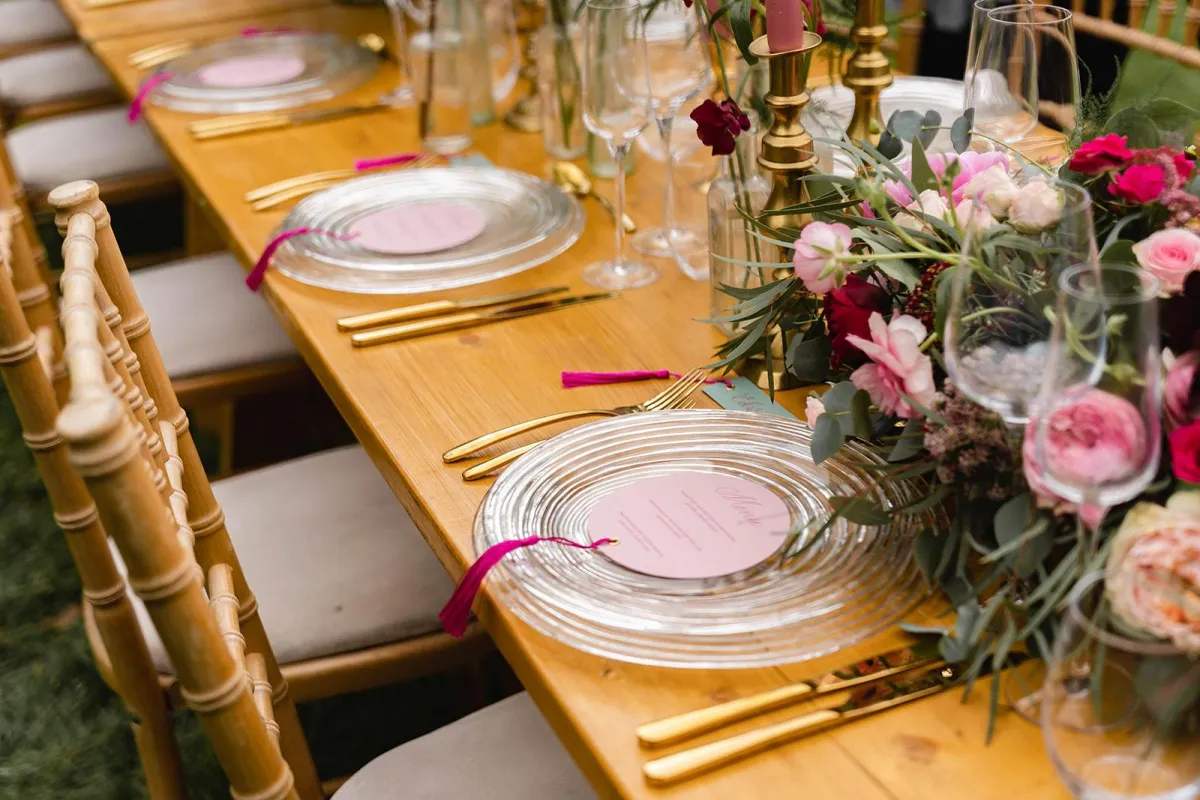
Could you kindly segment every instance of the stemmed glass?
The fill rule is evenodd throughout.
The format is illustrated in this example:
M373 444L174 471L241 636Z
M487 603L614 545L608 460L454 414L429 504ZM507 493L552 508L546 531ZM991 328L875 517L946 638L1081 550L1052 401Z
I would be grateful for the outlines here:
M385 0L393 28L398 76L396 88L380 96L380 102L395 107L411 106L414 100L413 78L409 50L409 42L405 14L412 8L410 0Z
M664 150L664 219L662 227L643 230L631 242L635 250L649 256L666 257L671 255L673 240L686 248L693 246L691 241L706 238L697 230L673 226L672 137L674 120L682 107L710 84L712 77L709 54L698 9L687 7L682 0L661 0L644 10L644 26L649 75L649 101Z
M1047 366L1052 325L1045 312L1060 272L1071 265L1094 263L1097 256L1090 195L1083 187L1064 181L1043 179L1058 192L1062 202L1061 220L1043 231L1021 235L1000 227L978 230L968 225L963 237L963 260L953 271L948 315L944 331L946 369L960 391L977 403L998 413L1011 427L1028 423Z
M588 0L584 17L584 41L582 65L582 97L584 122L589 131L606 142L615 162L615 220L622 220L625 207L625 158L632 143L647 126L651 118L649 61L646 47L644 22L639 0ZM615 252L613 260L592 264L583 270L583 279L591 285L607 289L627 289L649 284L659 277L658 269L629 259L625 255L623 225L615 224Z
M1118 616L1110 599L1114 586L1101 572L1085 576L1073 591L1053 649L1043 693L1041 719L1046 746L1060 777L1074 797L1092 800L1195 800L1200 794L1200 664L1169 643L1146 639L1132 631ZM1135 589L1144 596L1162 590L1146 581ZM1177 605L1175 597L1165 600Z
M1053 335L1035 423L1039 464L1049 489L1070 502L1108 508L1134 498L1144 490L1157 471L1161 449L1161 353L1158 310L1159 282L1135 264L1103 263L1098 265L1082 264L1067 269L1060 277Z
M1072 15L1070 11L1050 5L1023 4L999 7L988 11L979 34L978 48L973 63L968 66L969 78L965 92L965 106L975 110L974 126L977 132L1001 142L1010 144L1022 140L1041 123L1067 134L1075 127L1080 100L1080 84Z
M979 42L985 27L985 22L988 12L995 9L1010 6L1028 6L1033 0L976 0L972 7L972 14L969 32L968 48L964 71L964 93L970 84L975 70L975 63L979 49Z

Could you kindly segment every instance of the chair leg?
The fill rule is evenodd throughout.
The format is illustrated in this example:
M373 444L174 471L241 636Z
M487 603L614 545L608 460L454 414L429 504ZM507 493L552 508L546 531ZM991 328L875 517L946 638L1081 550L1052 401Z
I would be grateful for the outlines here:
M293 773L296 791L302 800L324 800L325 796L307 741L304 736L295 704L289 692L286 681L279 681L273 699L274 718L280 727L280 748L284 759L290 767Z
M216 472L210 472L210 478L214 480L232 475L234 460L236 401L230 399L205 403L190 410L189 415L193 423L199 428L213 434L217 438L219 450Z
M186 255L190 257L204 255L225 249L224 242L212 224L205 209L207 202L187 193L184 200L184 243Z
M187 796L182 770L180 755L168 712L164 704L161 715L156 713L150 714L151 719L132 717L131 726L135 743L146 779L149 797L153 800L186 800Z

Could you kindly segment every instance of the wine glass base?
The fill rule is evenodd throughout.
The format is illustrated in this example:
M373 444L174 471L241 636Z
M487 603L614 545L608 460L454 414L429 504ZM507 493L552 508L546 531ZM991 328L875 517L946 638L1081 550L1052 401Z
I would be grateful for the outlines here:
M704 237L697 231L686 228L672 228L668 234L666 228L658 227L641 231L631 239L631 245L634 250L644 255L655 257L670 257L675 250L692 250L696 248Z
M591 286L609 290L620 290L640 287L655 282L659 277L659 270L651 266L628 260L614 260L591 264L582 271L582 279Z

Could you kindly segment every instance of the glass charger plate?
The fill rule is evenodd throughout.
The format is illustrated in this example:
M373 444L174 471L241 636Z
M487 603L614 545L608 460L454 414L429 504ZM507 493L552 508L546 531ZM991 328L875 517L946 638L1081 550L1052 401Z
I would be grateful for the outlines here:
M495 598L540 632L580 650L621 661L680 668L749 668L796 662L830 653L890 627L922 599L926 591L912 552L915 535L936 521L931 514L912 516L887 527L862 527L840 519L821 533L833 495L870 497L886 508L911 503L926 490L921 482L879 484L861 464L882 462L866 448L852 443L818 467L810 455L811 431L799 420L746 412L688 410L634 414L578 428L556 437L519 460L498 478L475 517L476 554L501 541L539 535L590 542L587 517L600 498L635 481L680 472L714 473L749 480L772 492L787 505L794 529L802 527L800 554L784 562L777 555L749 571L714 579L687 580L659 578L622 567L602 553L545 544L512 552L490 573L488 586Z
M579 203L552 184L525 173L490 167L454 166L405 170L357 178L313 195L300 202L281 224L281 230L308 227L347 236L357 220L390 207L436 203L466 204L483 214L483 232L458 247L425 254L399 255L373 251L354 241L318 235L294 237L283 244L274 256L273 267L298 280L325 288L356 293L412 293L444 290L498 279L536 266L565 251L580 237L584 219Z
M300 32L262 34L224 40L199 47L165 64L160 71L168 75L149 95L149 102L179 111L224 114L279 110L330 99L354 89L374 75L379 65L379 57L355 43L331 34Z
M893 85L881 93L881 110L884 123L895 111L912 110L922 113L932 109L941 114L943 125L948 126L963 112L964 86L962 80L909 76L895 76ZM810 102L802 113L802 122L814 138L841 139L851 119L855 97L851 90L839 84L816 88L810 92ZM818 141L813 148L821 162L821 171L848 175L853 174L852 164L842 155L835 164L831 145ZM953 151L948 131L940 131L926 152L942 152ZM899 162L907 160L910 147L906 142L903 154L895 159Z

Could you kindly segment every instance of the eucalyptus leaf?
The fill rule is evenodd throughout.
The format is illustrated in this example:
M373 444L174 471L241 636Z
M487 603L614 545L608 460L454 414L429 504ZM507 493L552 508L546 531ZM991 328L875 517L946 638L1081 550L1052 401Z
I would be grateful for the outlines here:
M831 344L826 336L807 339L793 338L786 355L786 367L789 373L806 383L819 383L825 381L830 370Z
M915 635L922 636L935 635L942 636L947 634L948 629L944 627L926 625L904 622L900 622L899 627L904 631Z
M855 393L859 390L851 381L843 381L836 384L824 393L821 398L826 410L836 412L848 412Z
M814 426L811 449L814 462L819 464L836 453L840 448L844 441L845 436L836 417L826 412L818 417Z
M916 138L920 133L923 119L922 114L914 110L901 110L893 113L887 123L886 130L902 141L910 141Z
M966 660L970 653L970 649L968 645L958 640L951 635L947 634L942 637L939 642L939 653L946 662L951 664L960 663Z
M932 587L937 587L939 574L937 566L941 559L943 548L949 544L946 536L938 533L930 527L926 527L917 535L914 546L915 558L928 584Z
M916 188L918 197L921 191L929 189L938 190L940 185L937 177L930 166L924 149L919 140L913 142L912 151L910 155L912 182Z
M890 259L873 262L874 267L889 277L901 283L908 289L912 289L920 282L920 274L917 269L906 261Z
M926 148L930 146L938 134L942 120L940 113L935 110L929 109L924 115L921 122L921 129L917 136L917 140Z
M1007 544L1020 539L1032 522L1032 496L1027 492L1018 495L1005 502L997 511L994 516L993 524L997 540L1002 545Z
M950 134L951 142L956 152L961 154L968 149L971 143L971 132L974 116L974 108L965 109L964 114L952 122Z
M903 461L919 453L923 448L924 436L920 435L923 430L923 421L915 418L907 420L899 440L887 458L888 462L896 462Z
M903 151L903 144L901 140L888 131L884 131L881 135L877 146L878 152L889 159L893 159L900 155Z
M913 515L922 513L933 508L948 497L952 491L950 487L945 484L937 484L926 496L908 506L905 506L902 510L903 513Z
M963 642L970 643L976 639L977 622L980 620L982 609L977 601L973 599L956 608L955 637Z
M867 526L876 526L885 525L891 522L891 516L874 502L864 497L849 497L835 496L830 498L830 503L839 515L856 524Z
M854 394L851 404L851 418L855 436L864 440L871 440L872 428L870 417L870 407L871 403L869 394L862 389Z

